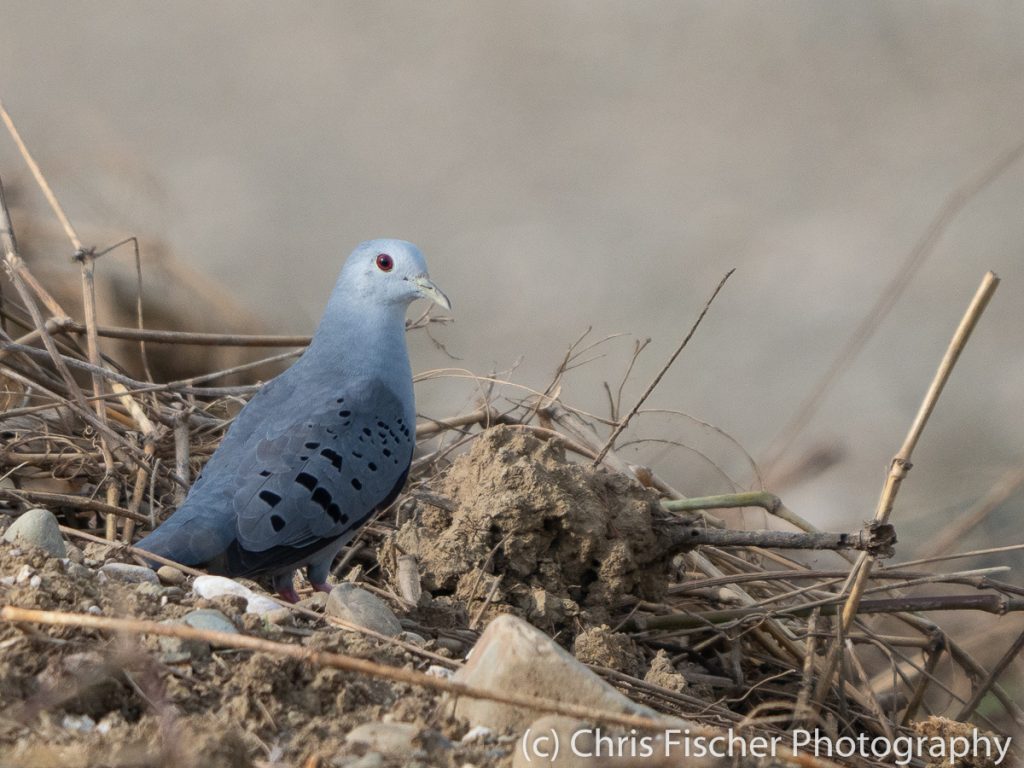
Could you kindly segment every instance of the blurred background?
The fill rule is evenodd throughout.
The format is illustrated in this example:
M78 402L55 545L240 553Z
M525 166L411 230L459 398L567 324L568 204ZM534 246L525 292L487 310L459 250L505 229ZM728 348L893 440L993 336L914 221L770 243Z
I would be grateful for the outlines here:
M675 349L727 268L737 268L692 341L646 405L690 415L645 414L626 436L661 440L623 449L625 459L649 463L689 496L757 486L758 479L738 447L699 421L721 428L760 463L777 454L768 483L792 509L820 526L853 529L873 514L889 459L899 447L955 327L986 270L996 270L1004 281L961 360L918 449L895 511L902 560L1024 463L1024 162L1014 162L964 202L924 258L897 302L780 455L780 437L905 263L947 201L1024 139L1024 5L1017 2L381 2L66 2L3 0L0 4L0 94L84 240L100 247L137 234L150 300L171 299L179 313L151 314L151 328L311 332L344 257L360 240L387 235L414 240L426 253L433 277L453 298L455 322L413 336L414 368L460 367L544 390L570 344L591 327L587 342L625 333L595 348L561 385L565 402L606 417L610 411L604 381L617 390L637 340L650 338L623 389L622 408L628 409ZM43 201L6 133L0 136L0 170L15 205L15 223L33 258L79 281ZM418 389L420 413L440 418L470 407L479 392L465 379L438 379ZM1024 492L1015 490L958 547L1017 542ZM98 272L134 274L128 251L101 260Z

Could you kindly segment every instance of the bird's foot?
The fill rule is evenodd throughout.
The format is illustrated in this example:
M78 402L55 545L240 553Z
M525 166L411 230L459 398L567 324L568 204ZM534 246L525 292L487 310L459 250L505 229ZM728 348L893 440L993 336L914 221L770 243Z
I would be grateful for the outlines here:
M280 597L287 602L294 604L299 601L299 596L296 590L291 586L279 588L277 590Z
M332 585L325 581L320 582L311 582L314 590L330 594L333 588Z
M289 572L275 575L272 580L273 587L283 600L293 604L299 602L299 596L294 587L293 576L293 572Z

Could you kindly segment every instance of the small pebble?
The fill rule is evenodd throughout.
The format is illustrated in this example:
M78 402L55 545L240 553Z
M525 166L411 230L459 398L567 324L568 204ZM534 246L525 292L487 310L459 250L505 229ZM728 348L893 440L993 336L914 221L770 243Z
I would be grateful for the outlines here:
M234 595L243 597L247 601L246 612L262 615L278 609L281 607L277 602L257 594L243 585L229 578L213 575L204 575L196 578L193 583L192 588L193 592L201 598L210 599L223 595Z
M465 651L465 644L459 640L449 636L441 635L436 638L436 643L439 649L447 650L455 656L461 656Z
M93 578L95 572L69 558L69 559L62 561L65 573L74 578L80 580L89 579Z
M41 577L37 574L33 574L29 580L29 586L34 589L40 588L42 581Z
M180 621L187 625L199 629L238 634L238 630L226 615L220 611L213 609L199 609L186 614Z
M495 732L491 729L485 726L478 725L473 727L464 735L460 741L464 744L492 742L495 737Z
M114 580L126 583L147 583L159 585L159 580L154 572L149 568L142 566L116 562L111 562L103 565L99 570L101 574Z
M94 720L87 715L72 715L70 714L65 716L62 722L62 727L66 730L82 733L88 733L96 728L96 724Z
M19 570L15 577L15 584L22 584L28 581L35 573L34 569L26 563Z
M156 574L159 580L166 585L179 585L185 582L186 576L182 571L172 566L164 565L157 569Z
M94 615L102 615L102 610L99 606L95 605L88 606L87 613Z
M403 631L400 622L384 601L367 591L350 583L343 583L336 586L329 595L325 611L326 614L391 637L397 636Z

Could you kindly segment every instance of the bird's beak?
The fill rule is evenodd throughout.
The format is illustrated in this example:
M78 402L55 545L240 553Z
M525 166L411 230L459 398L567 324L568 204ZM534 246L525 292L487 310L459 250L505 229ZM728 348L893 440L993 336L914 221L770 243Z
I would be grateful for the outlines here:
M451 312L451 304L448 298L432 280L425 274L408 279L417 289L421 297L432 301Z

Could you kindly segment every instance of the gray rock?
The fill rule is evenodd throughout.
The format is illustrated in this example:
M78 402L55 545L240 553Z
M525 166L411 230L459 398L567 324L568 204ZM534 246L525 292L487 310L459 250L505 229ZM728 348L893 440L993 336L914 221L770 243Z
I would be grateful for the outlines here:
M211 645L205 641L163 636L159 636L157 641L162 653L161 661L168 664L179 663L193 659L207 658L211 652ZM184 625L199 629L238 634L237 627L221 612L214 609L198 609L187 614L179 620L169 620L161 623L172 625Z
M6 542L38 547L52 555L61 558L67 557L67 548L61 535L56 517L48 510L39 508L29 510L17 518L6 530L3 537Z
M220 611L213 609L198 609L187 614L181 619L182 623L197 629L222 632L233 634L238 634L238 630L228 617Z
M341 583L331 591L326 604L325 614L394 638L403 631L400 623L392 610L381 600L367 591L351 583Z
M78 580L83 580L95 578L95 571L82 565L69 558L64 563L64 570L66 574Z
M454 681L497 692L515 692L563 702L588 706L601 710L662 718L656 711L631 701L591 671L539 630L520 619L504 614L493 620L471 650L467 663L452 676ZM520 731L545 713L512 706L494 701L461 697L454 700L453 714L473 725L483 725L500 732L510 729Z
M157 576L150 568L137 565L115 562L110 562L100 567L99 572L109 578L120 582L136 584L147 583L159 586L160 582Z
M347 744L361 744L371 751L380 753L385 756L395 758L401 758L407 756L416 749L414 741L422 729L413 724L397 722L367 722L356 727L346 735L345 740Z

